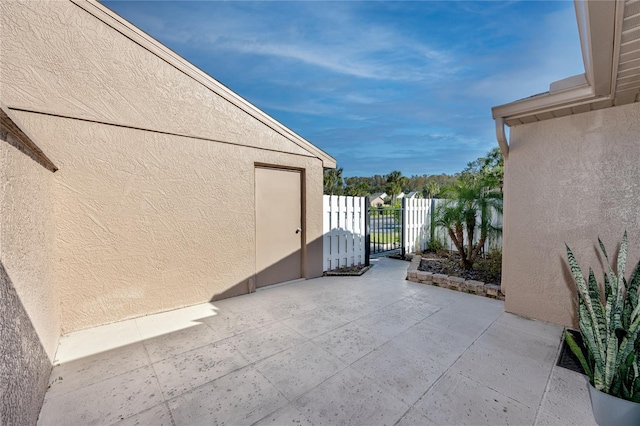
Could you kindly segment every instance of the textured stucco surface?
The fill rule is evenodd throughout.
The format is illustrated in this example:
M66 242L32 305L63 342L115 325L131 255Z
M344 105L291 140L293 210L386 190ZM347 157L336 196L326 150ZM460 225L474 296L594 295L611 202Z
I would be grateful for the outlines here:
M307 185L307 241L311 243L308 252L318 252L316 239L321 243L322 225L322 165L319 159L296 156L254 149L30 113L17 114L44 147L50 148L59 170L55 173L56 261L56 278L60 288L63 331L66 332L233 295L246 293L255 270L254 162L304 168ZM307 278L322 274L321 256L309 254L307 258Z
M59 300L53 277L53 264L54 230L52 208L52 173L26 154L18 149L19 141L4 129L0 127L0 424L7 425L35 424L46 389L60 333Z
M509 157L505 166L505 180L502 287L506 295L506 311L567 326L575 325L574 286L566 263L565 242L572 248L585 274L592 266L598 278L602 282L602 260L597 254L597 237L601 238L608 250L609 256L613 258L625 228L628 233L630 244L628 264L636 265L640 258L640 105L639 103L512 127Z
M0 424L8 426L34 425L38 417L47 387L52 365L26 312L4 267L0 263L0 299L2 303L0 311Z
M303 256L305 278L322 274L322 160L150 52L73 3L12 1L0 3L1 47L5 59L0 64L3 100L28 129L59 170L53 176L55 232L54 280L60 291L62 332L67 332L247 292L256 273L254 170L256 163L301 169L305 178L305 245Z
M4 102L11 107L42 111L55 114L216 140L311 156L309 152L269 128L177 69L69 1L29 1L13 0L0 3L2 26L0 45L4 56L11 59L1 61Z
M4 266L51 360L53 360L60 332L59 311L59 298L54 284L53 269L53 254L55 234L53 212L53 173L16 148L19 143L12 134L0 129L0 259Z

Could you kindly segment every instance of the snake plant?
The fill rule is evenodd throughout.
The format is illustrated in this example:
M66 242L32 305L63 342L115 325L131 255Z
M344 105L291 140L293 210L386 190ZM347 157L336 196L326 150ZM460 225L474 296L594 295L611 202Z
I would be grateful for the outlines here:
M565 339L581 363L593 386L598 390L626 400L640 402L640 309L638 291L640 284L640 261L627 282L625 277L628 243L625 230L618 254L616 270L613 270L603 243L598 239L599 246L606 261L608 269L604 275L604 299L601 293L600 287L591 268L586 282L572 251L565 243L570 268L576 284L578 297L578 321L585 348L579 346L569 333L565 331Z

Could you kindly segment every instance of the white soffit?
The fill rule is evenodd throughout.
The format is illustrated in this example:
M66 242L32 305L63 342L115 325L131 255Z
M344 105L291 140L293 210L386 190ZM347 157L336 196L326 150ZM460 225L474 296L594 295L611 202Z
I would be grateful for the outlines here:
M587 0L576 0L575 4L585 69L585 74L571 77L551 84L548 92L510 103L492 108L493 118L510 126L539 121L636 102L640 102L640 0L615 0L609 1ZM501 141L500 146L504 145L507 141ZM502 137L498 131L498 140Z

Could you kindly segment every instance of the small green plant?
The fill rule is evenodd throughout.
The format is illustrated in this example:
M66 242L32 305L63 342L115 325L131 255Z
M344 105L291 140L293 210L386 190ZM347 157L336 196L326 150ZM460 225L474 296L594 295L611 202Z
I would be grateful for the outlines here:
M478 259L474 265L474 269L481 272L486 276L491 278L492 282L500 282L501 278L502 268L502 253L501 249L493 247L495 248L491 248L487 256L482 259Z
M436 253L444 249L444 245L443 244L439 239L433 238L428 242L427 247L428 251Z
M566 246L569 266L576 283L578 296L578 321L585 348L581 348L567 331L564 338L580 362L594 387L603 392L626 400L640 402L640 308L638 302L638 289L640 285L640 261L627 282L625 278L628 242L626 230L620 246L615 273L610 263L603 243L598 239L599 246L607 262L608 270L604 276L604 304L599 285L591 268L586 282L572 251Z

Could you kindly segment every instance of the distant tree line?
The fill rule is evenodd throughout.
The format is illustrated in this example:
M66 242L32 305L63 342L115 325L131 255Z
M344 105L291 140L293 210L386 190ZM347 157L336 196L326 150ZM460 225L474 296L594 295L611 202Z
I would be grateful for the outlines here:
M404 176L399 170L383 175L377 174L370 177L342 177L343 168L326 170L324 176L324 194L331 195L366 196L378 193L384 193L388 195L387 202L394 204L398 195L402 192L406 193L417 191L423 198L441 198L444 189L452 186L461 179L468 181L483 181L483 185L502 189L503 171L503 165L502 156L499 148L495 148L485 156L467 164L466 168L459 173L452 175L445 174L433 175L414 175L410 177Z

